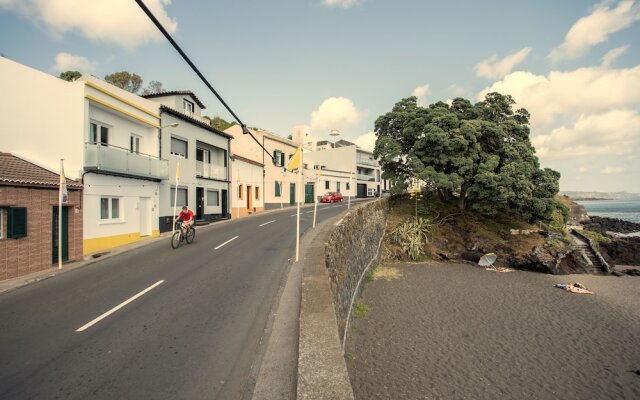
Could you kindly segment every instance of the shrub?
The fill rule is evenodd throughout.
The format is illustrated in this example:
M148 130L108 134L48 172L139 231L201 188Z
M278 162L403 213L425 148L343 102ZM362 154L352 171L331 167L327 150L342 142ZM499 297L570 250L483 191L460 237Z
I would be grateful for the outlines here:
M400 245L405 253L413 260L419 260L424 254L423 245L428 242L427 234L429 233L431 226L429 220L421 217L418 218L411 218L396 227L392 232L392 239L396 244Z
M582 232L583 234L591 239L598 244L608 244L612 242L613 241L609 238L595 231L583 230Z

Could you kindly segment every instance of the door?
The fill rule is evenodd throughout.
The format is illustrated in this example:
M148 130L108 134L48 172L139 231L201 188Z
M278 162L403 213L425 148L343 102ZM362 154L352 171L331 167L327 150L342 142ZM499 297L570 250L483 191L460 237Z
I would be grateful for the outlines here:
M247 185L247 191L246 195L247 201L247 209L252 209L252 186Z
M228 218L228 205L227 203L228 199L227 190L222 189L221 193L222 199L221 206L222 208L221 213L222 213L221 217L224 218Z
M59 230L58 227L58 220L59 214L57 205L53 207L52 228L52 264L58 264L58 246L61 241L62 247L62 260L63 262L68 260L68 207L62 207L62 240L60 241L58 237Z
M204 216L204 188L200 187L196 187L196 219L202 220Z
M367 197L367 185L365 184L357 184L357 197L359 198L363 198Z
M139 200L140 229L140 236L147 236L151 235L151 221L150 198L145 197L141 197Z
M314 201L314 184L306 184L305 187L305 202L306 204L315 202Z
M290 205L295 205L296 199L295 187L296 185L295 183L291 183L290 186Z

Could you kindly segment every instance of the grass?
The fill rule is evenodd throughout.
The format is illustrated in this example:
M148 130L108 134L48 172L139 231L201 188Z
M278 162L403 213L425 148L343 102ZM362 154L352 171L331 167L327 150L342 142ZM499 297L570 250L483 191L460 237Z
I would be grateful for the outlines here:
M396 279L399 279L403 276L397 268L384 266L378 266L374 271L372 275L372 280L379 280L383 279L389 281Z
M588 230L584 230L581 232L590 238L595 242L599 244L608 244L612 242L613 241L609 238L597 232Z
M354 311L354 318L359 319L363 318L369 311L369 306L361 300L360 300L355 304Z

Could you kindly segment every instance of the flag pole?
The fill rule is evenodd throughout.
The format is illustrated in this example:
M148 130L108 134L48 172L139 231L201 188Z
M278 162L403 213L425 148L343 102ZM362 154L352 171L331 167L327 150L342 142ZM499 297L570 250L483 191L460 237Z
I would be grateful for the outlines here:
M296 241L296 262L300 261L299 260L299 252L300 230L300 199L302 175L303 161L302 148L300 145L299 149L300 155L300 162L298 168L298 195L297 208L297 212Z
M66 186L66 181L64 176L63 163L63 159L60 159L60 184L59 193L58 216L58 269L61 270L62 268L62 212L63 190L64 190L63 186Z
M314 204L314 211L313 224L313 228L317 227L316 226L316 218L318 201L318 197L315 191L318 186L319 180L321 174L321 170L317 170L316 173L316 183L314 187L314 195L315 199Z
M179 181L180 178L179 173L179 161L177 162L176 171L176 180L174 197L174 201L173 220L177 214L176 212L177 206L177 197ZM175 234L176 229L175 227L175 223L172 223L172 230Z

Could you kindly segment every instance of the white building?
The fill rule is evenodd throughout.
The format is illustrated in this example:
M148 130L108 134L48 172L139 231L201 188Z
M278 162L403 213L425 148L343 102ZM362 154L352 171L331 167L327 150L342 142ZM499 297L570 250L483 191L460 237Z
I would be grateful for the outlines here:
M231 212L231 218L238 218L262 211L264 210L264 189L263 185L264 175L264 164L241 156L236 154L232 154L231 159L231 165L233 181L232 183L231 198L232 209Z
M81 180L84 185L82 208L83 214L83 254L90 254L158 235L158 197L160 182L168 177L168 162L159 158L159 136L160 118L157 104L93 77L84 77L74 82L68 82L0 57L0 90L4 95L0 97L3 126L0 130L0 148L14 153L52 170L59 170L60 158L65 159L65 174L71 178Z
M230 144L231 136L210 126L209 121L200 115L205 105L190 91L170 91L144 96L148 99L159 104L162 124L160 150L162 157L169 161L169 179L160 186L159 205L160 209L159 226L161 232L172 230L174 208L178 210L185 205L195 212L196 221L213 221L229 217L230 174L229 165ZM176 196L176 171L179 165L180 176L177 191L177 206L173 207Z

